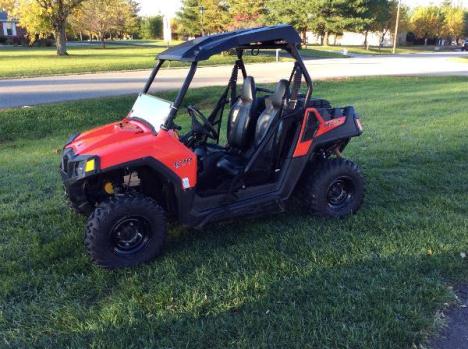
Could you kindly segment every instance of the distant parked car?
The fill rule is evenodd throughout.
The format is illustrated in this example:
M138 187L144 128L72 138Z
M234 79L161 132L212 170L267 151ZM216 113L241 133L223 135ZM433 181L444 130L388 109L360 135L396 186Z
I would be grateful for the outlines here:
M464 41L463 45L461 50L464 51L468 51L468 39Z

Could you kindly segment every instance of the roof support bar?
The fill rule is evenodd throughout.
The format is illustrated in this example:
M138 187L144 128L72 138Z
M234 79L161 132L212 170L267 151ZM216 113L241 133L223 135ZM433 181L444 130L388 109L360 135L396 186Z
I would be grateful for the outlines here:
M197 68L197 62L192 62L189 71L185 80L181 88L178 93L176 98L172 106L171 105L171 110L164 126L168 129L172 128L174 119L179 108L183 100L192 80Z

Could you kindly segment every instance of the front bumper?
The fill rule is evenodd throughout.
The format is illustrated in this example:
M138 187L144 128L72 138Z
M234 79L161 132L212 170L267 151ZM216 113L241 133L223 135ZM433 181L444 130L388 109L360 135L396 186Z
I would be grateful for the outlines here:
M75 155L72 148L64 148L60 166L60 172L66 195L73 205L80 209L81 211L85 211L91 207L86 195L85 188L86 183L85 179L97 173L99 163L96 157L88 155ZM96 169L91 172L85 172L79 169L80 165L93 158L96 159Z

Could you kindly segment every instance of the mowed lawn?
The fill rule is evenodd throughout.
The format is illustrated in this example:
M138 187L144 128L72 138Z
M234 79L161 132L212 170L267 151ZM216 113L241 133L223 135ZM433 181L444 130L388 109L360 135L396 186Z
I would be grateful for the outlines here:
M120 71L125 70L148 69L154 65L156 55L165 50L166 46L109 46L105 48L97 47L68 47L69 56L61 57L56 56L55 48L25 48L21 47L11 48L0 48L0 78L29 77L59 74L88 73L106 71ZM232 56L226 55L215 55L207 61L200 62L204 65L231 64L233 60ZM275 60L274 56L269 55L247 56L245 62L270 62ZM172 62L170 66L182 66L181 62Z
M85 253L83 243L84 220L67 209L59 176L60 149L69 134L120 118L127 113L134 97L108 98L3 111L0 117L0 347L28 347L223 348L227 347L326 348L408 348L420 345L442 325L442 309L457 301L450 287L468 281L468 261L460 255L468 250L468 145L467 140L468 78L368 78L317 82L315 94L329 99L336 105L354 104L361 114L366 133L350 143L345 155L361 165L367 181L366 201L359 214L340 220L329 220L308 216L298 211L255 219L238 219L234 222L212 225L199 232L171 225L165 254L150 264L128 270L106 271L92 265ZM218 87L190 91L190 101L205 108L221 91Z
M148 69L154 65L156 55L167 48L162 41L145 41L140 44L133 43L133 46L107 44L107 48L85 46L81 47L72 46L68 48L69 56L61 57L56 56L55 48L51 47L47 48L0 47L0 79L23 77L45 76L57 74L90 73L94 72ZM275 51L263 51L257 56L253 56L246 50L245 57L245 62L254 63L271 62L275 60ZM309 49L301 51L308 59L343 57L342 55L331 52L326 52L318 50ZM207 61L200 62L201 65L211 65L232 64L234 56L218 54L212 57ZM171 66L180 66L185 64L178 62L171 62ZM289 60L284 53L280 60Z

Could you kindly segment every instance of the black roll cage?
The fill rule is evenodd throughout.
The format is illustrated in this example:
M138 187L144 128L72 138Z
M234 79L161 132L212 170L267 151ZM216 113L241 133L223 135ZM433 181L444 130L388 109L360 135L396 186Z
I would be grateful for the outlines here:
M289 53L295 60L294 67L289 80L291 82L296 70L299 68L307 86L307 90L305 96L305 100L306 106L309 101L313 92L313 82L306 68L302 58L295 44L266 44L258 43L250 45L243 45L235 48L237 56L229 81L224 92L218 102L213 111L208 119L213 125L218 127L218 135L221 124L221 120L214 120L219 109L224 107L230 99L231 105L235 102L238 71L241 70L244 79L247 75L243 59L243 54L245 50L251 50L252 52L257 49L282 49ZM192 61L188 73L173 103L168 117L165 124L161 126L165 129L173 129L177 127L174 122L179 108L183 101L189 87L192 81L198 66L198 61ZM141 93L147 94L159 71L166 59L158 59ZM227 98L230 90L230 98ZM257 88L261 91L263 89Z

